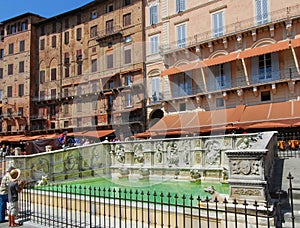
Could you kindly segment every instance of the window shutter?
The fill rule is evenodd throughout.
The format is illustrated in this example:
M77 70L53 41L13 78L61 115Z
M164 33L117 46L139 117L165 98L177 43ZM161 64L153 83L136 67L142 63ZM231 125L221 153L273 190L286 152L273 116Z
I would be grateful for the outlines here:
M256 11L257 17L256 15L257 19L257 23L260 24L262 23L262 11L261 6L262 8L262 3L261 1L263 0L256 0Z
M180 10L180 3L181 1L180 0L176 0L176 12L179 12Z
M272 72L272 79L280 79L280 73L279 62L278 53L276 52L274 53L272 53L271 56Z
M262 2L262 13L263 15L262 14L263 23L268 22L268 0L261 0Z
M218 15L218 34L219 36L223 35L223 24L224 26L223 17L223 12L220 12Z
M153 24L157 24L158 22L158 6L156 5L157 6L153 6Z
M256 57L252 57L251 60L251 78L252 83L258 83L259 81L259 73L258 60L258 56L254 56Z

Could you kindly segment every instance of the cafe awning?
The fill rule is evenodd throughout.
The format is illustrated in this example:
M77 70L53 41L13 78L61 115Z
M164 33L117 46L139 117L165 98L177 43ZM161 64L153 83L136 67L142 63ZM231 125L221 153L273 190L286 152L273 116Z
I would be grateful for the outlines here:
M243 51L239 54L239 59L247 58L257 56L264 54L281 51L289 48L289 40L284 41L273 44L269 44L267 45L254 48L247 49Z
M295 126L300 126L300 101L289 101L285 102L271 103L251 106L240 105L234 108L206 111L179 113L165 116L148 130L152 134L165 134L177 131L185 131L191 133L197 133L220 130L230 130L242 128L243 129L253 129L255 128L260 129L264 128L268 129L281 128Z
M232 52L234 53L230 53L226 55L222 55L214 58L204 60L203 63L203 65L207 66L211 66L220 64L233 61L237 59L239 54L239 52Z
M113 133L114 132L116 131L114 130L93 130L89 131L85 131L78 134L75 134L75 136L89 137L99 138L104 137Z

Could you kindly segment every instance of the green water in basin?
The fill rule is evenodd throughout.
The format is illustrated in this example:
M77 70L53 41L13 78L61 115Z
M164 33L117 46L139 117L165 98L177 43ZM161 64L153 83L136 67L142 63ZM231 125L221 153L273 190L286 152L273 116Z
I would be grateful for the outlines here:
M185 180L141 180L115 179L100 177L96 177L94 178L82 179L59 182L54 185L39 187L39 189L48 189L55 191L73 193L85 195L101 195L101 197L112 198L132 199L141 201L141 200L145 201L149 200L153 202L155 197L155 202L161 202L161 201L174 203L175 199L182 204L184 198L186 203L190 205L192 196L193 205L200 198L203 200L207 197L211 198L211 195L205 192L204 189L212 185L214 186L217 192L224 194L229 194L229 185L216 182L212 183L208 182L192 182Z

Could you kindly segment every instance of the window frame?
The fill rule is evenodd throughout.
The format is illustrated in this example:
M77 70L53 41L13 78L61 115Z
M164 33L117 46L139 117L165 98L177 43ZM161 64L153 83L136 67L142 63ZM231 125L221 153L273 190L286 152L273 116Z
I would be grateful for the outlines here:
M126 13L128 14L124 14L123 17L123 27L126 27L131 25L131 13Z
M155 54L159 53L159 34L155 34L157 35L153 35L149 37L150 42L149 53L151 54Z
M224 35L225 33L225 14L224 10L219 11L215 12L211 15L212 17L212 26L213 36L215 37L219 37Z
M112 52L111 54L107 54L106 59L106 68L108 69L112 69L114 66L114 55Z
M20 61L19 64L19 73L24 73L25 71L25 62L24 61Z
M187 23L181 23L183 24L178 24L176 27L176 38L177 48L182 48L186 47L187 43Z
M98 60L96 59L92 59L91 62L92 67L91 68L91 72L94 73L98 71Z
M25 50L25 40L21 40L19 43L19 52L24 52Z
M175 4L176 8L176 13L182 12L186 10L186 0L176 0Z
M56 81L57 77L57 69L55 68L51 68L50 71L50 81Z
M158 4L156 4L149 7L149 21L150 25L154 25L158 24Z

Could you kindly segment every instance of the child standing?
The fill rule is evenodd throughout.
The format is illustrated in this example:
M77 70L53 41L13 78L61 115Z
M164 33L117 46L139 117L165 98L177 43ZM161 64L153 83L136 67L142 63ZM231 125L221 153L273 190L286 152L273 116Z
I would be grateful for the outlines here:
M11 178L12 178L8 185L8 214L9 226L11 227L15 227L20 225L16 223L15 224L15 219L18 214L18 193L21 192L24 187L25 182L24 182L21 180L19 180L20 174L20 170L18 169L13 169L10 173Z

